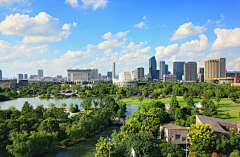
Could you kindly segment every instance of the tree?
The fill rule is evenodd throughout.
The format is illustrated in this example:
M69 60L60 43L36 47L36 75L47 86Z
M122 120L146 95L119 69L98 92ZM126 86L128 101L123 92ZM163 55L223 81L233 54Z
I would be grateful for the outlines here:
M55 104L51 103L50 104L49 102L48 107L51 108L55 107Z
M227 119L230 119L231 118L231 114L230 116L229 112L227 112L226 115L225 115Z
M70 103L69 106L70 109L73 108L73 103Z
M128 90L126 93L127 97L130 97L131 95L131 90Z
M98 105L99 105L97 101L93 100L93 102L95 109L96 109Z
M211 116L212 117L216 115L217 115L218 112L216 107L215 106L214 102L211 100L210 100L205 104L204 102L204 108L205 110L203 114L206 116Z
M121 100L121 95L119 94L117 94L117 101Z
M175 113L175 120L183 119L184 118L184 114L182 109L178 108L176 108Z
M189 132L187 136L190 137L191 144L190 149L192 152L196 152L202 156L205 155L206 157L206 155L210 156L212 152L215 148L216 142L216 136L211 129L211 125L209 124L204 124L198 123L200 124L193 124L189 127L188 128Z
M67 106L66 103L61 103L60 109L61 108L65 108Z
M141 106L141 101L143 101L143 98L139 93L138 98L139 102L140 100L140 104Z
M187 99L187 105L191 107L195 106L194 105L193 97L191 96L190 95Z
M144 90L142 94L143 94L145 98L149 96L149 94L147 90Z
M218 88L215 93L216 97L216 101L218 102L218 108L219 106L219 102L220 102L222 98L221 92Z
M172 97L170 104L170 109L169 110L170 114L175 115L175 112L176 108L180 108L179 104L176 98L176 95L173 94Z
M38 131L44 131L48 133L50 133L54 132L59 131L59 121L51 117L48 118L42 121L39 127L38 126Z
M188 95L186 91L185 92L183 96L185 103L186 105L186 102Z

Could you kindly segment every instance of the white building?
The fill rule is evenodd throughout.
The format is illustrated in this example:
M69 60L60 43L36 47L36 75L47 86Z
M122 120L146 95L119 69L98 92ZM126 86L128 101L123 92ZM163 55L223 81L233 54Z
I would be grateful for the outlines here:
M93 80L98 78L98 69L67 69L67 81L88 81Z
M163 82L176 82L176 75L170 74L168 75L164 74L163 77Z
M42 69L38 69L38 78L42 78L43 76L43 70Z
M121 87L128 87L137 86L138 84L139 83L135 80L134 79L133 75L131 71L122 71L119 75L119 80L113 79L113 83L118 86Z

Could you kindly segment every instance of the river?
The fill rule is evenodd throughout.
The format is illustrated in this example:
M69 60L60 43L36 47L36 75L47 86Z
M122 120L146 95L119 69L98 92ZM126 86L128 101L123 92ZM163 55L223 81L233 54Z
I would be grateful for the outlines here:
M96 149L95 145L100 136L107 137L111 137L110 136L113 132L115 129L118 133L120 129L120 125L114 125L95 135L88 139L82 141L70 147L68 147L57 152L49 156L50 157L94 157L96 153ZM15 106L17 110L18 108L20 111L25 101L27 101L35 108L38 104L42 104L47 108L49 103L54 103L56 107L60 107L61 103L66 103L67 105L71 103L80 105L80 103L84 100L76 98L62 99L49 99L29 98L20 98L16 99L2 102L0 102L0 105L1 109L6 109L10 106ZM140 105L136 105L130 104L128 106L127 104L127 109L126 116L127 116L136 110L137 110ZM99 99L94 99L95 101ZM80 109L84 109L82 108L80 107Z

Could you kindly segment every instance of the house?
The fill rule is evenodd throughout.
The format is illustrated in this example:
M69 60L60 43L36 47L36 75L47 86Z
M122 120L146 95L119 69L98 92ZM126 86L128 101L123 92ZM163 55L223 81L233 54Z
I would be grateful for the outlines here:
M210 124L213 131L217 136L218 139L221 139L221 135L223 135L228 138L229 138L230 134L229 129L234 127L235 133L239 133L240 129L240 122L238 121L233 121L222 119L207 116L197 115L196 116L196 124L200 123L205 124Z
M159 133L159 138L166 141L166 142L170 142L178 144L183 144L185 145L186 143L186 139L188 144L190 143L189 139L187 137L188 131L187 127L185 127L177 125L170 123L164 123L160 126Z

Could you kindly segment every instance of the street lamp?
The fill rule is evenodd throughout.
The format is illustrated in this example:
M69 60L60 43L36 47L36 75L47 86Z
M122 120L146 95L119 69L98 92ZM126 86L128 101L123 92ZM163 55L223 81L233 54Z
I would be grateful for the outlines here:
M187 137L186 140L186 149L183 150L186 151L186 157L187 157L187 152L189 151L187 147L187 140L191 138Z
M111 138L109 138L109 157L110 157L110 142Z

